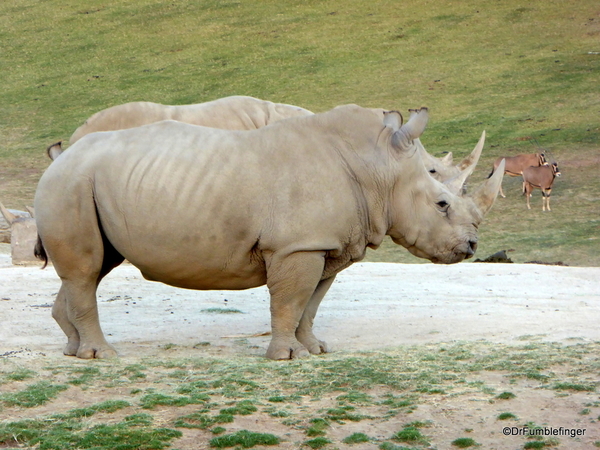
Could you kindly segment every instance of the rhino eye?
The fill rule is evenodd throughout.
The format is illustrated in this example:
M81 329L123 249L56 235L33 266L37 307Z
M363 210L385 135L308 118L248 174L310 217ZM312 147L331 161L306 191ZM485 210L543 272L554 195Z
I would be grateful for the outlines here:
M446 201L443 200L436 203L437 207L438 205L439 210L443 212L447 212L449 205Z
M429 173L434 174L437 172L435 169L431 169L430 168Z

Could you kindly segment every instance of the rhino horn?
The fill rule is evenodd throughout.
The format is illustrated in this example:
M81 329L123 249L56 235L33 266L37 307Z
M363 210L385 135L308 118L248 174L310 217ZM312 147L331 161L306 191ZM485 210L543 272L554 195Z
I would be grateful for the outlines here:
M483 183L473 194L469 195L483 216L491 209L499 191L504 173L505 164L505 160L503 159L494 174Z
M452 152L449 152L447 155L442 158L441 157L441 162L447 166L451 166L453 163L453 156Z
M62 141L53 144L47 147L46 151L48 156L51 160L55 160L64 150L62 148Z
M428 115L428 108L423 107L417 110L409 110L411 113L410 117L407 123L402 126L400 130L403 131L409 140L413 140L419 138L425 129L429 118Z
M0 202L0 210L6 221L9 225L12 225L16 219L16 216L6 209L4 205Z
M459 195L467 178L471 175L475 168L484 146L486 134L484 130L480 139L469 157L462 161L470 160L470 163L463 167L461 167L462 163L456 166L462 170L460 174L444 182L450 191L458 195Z
M483 131L482 136L480 140L470 155L467 157L456 166L461 171L466 169L469 167L475 167L481 155L483 148L485 140L485 131Z

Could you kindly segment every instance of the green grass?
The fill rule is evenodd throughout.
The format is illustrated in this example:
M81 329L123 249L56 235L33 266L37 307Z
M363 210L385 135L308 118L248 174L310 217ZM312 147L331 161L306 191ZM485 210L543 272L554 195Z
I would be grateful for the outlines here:
M393 439L400 442L404 442L414 444L426 444L427 440L417 427L413 426L408 426L394 434Z
M505 391L495 397L498 399L502 399L505 400L512 399L516 397L513 393Z
M280 440L278 437L267 433L259 433L242 430L235 433L214 438L210 440L210 446L217 448L235 447L240 446L243 448L251 448L257 445L275 445L279 444Z
M250 433L272 433L287 443L289 438L299 445L343 447L345 438L357 441L367 436L370 445L391 449L449 446L440 442L438 416L427 414L431 400L452 405L453 399L464 399L463 405L476 400L477 408L496 408L505 382L516 380L511 389L518 397L531 390L546 389L555 391L553 406L565 403L580 405L573 409L574 420L592 423L600 412L597 396L600 343L578 343L570 345L528 341L515 346L484 342L462 342L408 346L380 352L334 353L318 358L280 362L249 356L155 359L94 361L94 381L88 384L67 383L74 375L88 372L81 363L65 364L64 358L44 360L42 368L34 359L20 361L19 372L31 374L29 378L4 382L0 406L0 446L14 447L18 445L43 449L83 448L93 442L101 449L110 449L117 437L126 442L136 442L139 448L184 448L177 439L184 431L202 433L207 441L216 437L228 439L214 442L222 446L244 436L237 433L242 427ZM489 431L489 426L481 423L477 413L461 421L455 432L459 436L466 431L474 441ZM403 423L389 436L373 436L373 423ZM511 401L511 412L497 419L524 417L526 412ZM547 379L528 379L518 374L534 372L551 374ZM5 373L15 373L17 368L6 361ZM89 403L88 398L103 398L101 402ZM260 423L261 429L252 429L247 425ZM528 421L524 426L534 429L538 426ZM146 377L127 377L138 372ZM431 394L435 390L443 390L443 394ZM72 400L80 404L70 408ZM580 414L584 407L589 414Z
M24 390L14 393L0 394L0 402L8 406L19 406L27 408L32 408L47 403L53 399L62 391L66 390L68 386L52 384L47 381L40 381L40 382L27 386Z
M369 442L370 439L366 434L362 433L354 433L349 436L343 439L342 442L346 444L355 444Z
M323 447L331 443L331 440L328 439L323 437L318 437L304 442L304 446L305 445L313 449L318 449Z
M452 440L452 445L459 448L467 448L479 445L473 439L469 438L459 438L453 441Z
M347 103L402 110L427 104L432 116L422 142L435 156L453 150L456 160L469 153L484 128L489 137L473 183L483 180L497 156L548 149L564 174L554 185L551 213L542 213L539 190L534 194L532 211L526 210L517 179L504 180L508 199L499 199L481 227L478 257L485 257L502 249L515 249L509 256L518 263L529 261L562 262L571 265L600 265L598 155L600 128L596 115L600 101L600 57L597 53L599 30L595 0L580 0L575 7L567 2L537 2L525 8L516 0L482 4L477 1L405 4L400 10L384 2L351 1L310 2L269 0L263 2L205 1L198 3L168 3L146 0L127 3L111 0L92 6L84 0L24 0L0 3L0 37L3 43L0 102L0 199L9 207L20 209L31 204L37 181L49 162L43 150L51 143L68 137L91 114L112 105L139 100L176 104L197 103L239 93L298 105L319 112ZM422 262L387 240L377 252L368 251L368 261Z
M24 443L30 446L39 445L40 450L62 450L68 448L106 450L112 449L127 450L155 450L167 448L170 441L181 436L181 432L173 429L152 427L152 417L138 414L126 417L119 423L90 425L75 418L66 420L61 417L54 417L44 420L26 420L0 424L0 446L11 446Z

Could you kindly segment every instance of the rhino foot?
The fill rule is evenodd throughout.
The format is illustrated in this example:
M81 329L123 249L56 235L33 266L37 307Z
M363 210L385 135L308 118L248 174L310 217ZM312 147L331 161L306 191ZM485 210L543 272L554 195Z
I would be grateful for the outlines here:
M323 341L318 340L316 346L312 346L308 348L311 354L316 354L329 353L329 349L327 343Z
M309 350L307 350L299 341L291 342L288 341L278 342L271 341L265 357L274 360L288 360L300 358L304 358L310 356Z
M104 359L113 358L117 357L117 353L111 345L105 344L101 346L90 346L80 345L80 346L76 354L77 357L83 359Z
M69 340L63 351L63 354L67 356L76 356L79 348L79 341L73 342Z
M319 340L312 334L308 336L297 336L298 340L307 348L310 353L315 355L329 352L328 346L326 342Z

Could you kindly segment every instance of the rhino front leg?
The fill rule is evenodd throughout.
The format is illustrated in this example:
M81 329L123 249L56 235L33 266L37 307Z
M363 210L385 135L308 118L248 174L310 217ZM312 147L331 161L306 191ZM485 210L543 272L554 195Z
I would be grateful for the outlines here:
M66 346L63 351L64 354L70 356L76 356L80 342L80 338L79 333L68 317L67 308L67 303L64 286L61 287L58 293L52 309L52 316L56 321L67 337L68 341Z
M306 347L296 338L296 332L307 306L318 286L324 269L324 252L299 252L280 258L274 255L267 261L267 284L271 298L270 306L271 312L272 339L266 354L267 358L278 360L305 357L310 354Z
M296 337L308 350L312 354L316 354L327 353L329 350L326 342L319 340L314 334L312 329L315 316L322 300L332 284L336 276L332 276L332 277L319 282L315 291L311 297L305 309L296 332Z

